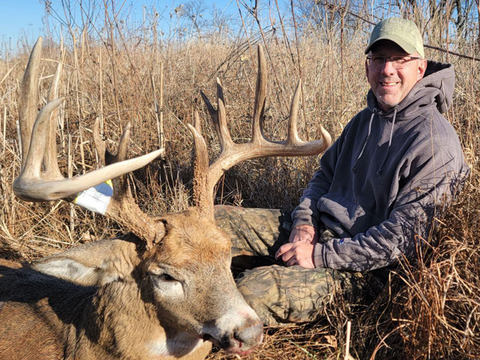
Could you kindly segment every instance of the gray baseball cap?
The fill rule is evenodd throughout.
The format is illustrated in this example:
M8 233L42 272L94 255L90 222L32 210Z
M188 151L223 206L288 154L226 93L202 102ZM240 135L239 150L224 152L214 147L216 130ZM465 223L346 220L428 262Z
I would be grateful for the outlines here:
M365 52L366 55L375 43L381 40L389 40L395 43L403 49L406 53L411 54L417 52L424 59L424 54L423 39L418 28L414 22L406 19L394 17L395 18L390 18L380 21L374 28L371 34L370 40Z

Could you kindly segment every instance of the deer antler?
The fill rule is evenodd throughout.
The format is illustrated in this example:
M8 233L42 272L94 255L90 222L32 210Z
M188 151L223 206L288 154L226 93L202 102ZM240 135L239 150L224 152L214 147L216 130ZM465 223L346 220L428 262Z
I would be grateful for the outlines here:
M207 213L213 216L214 190L216 184L224 172L234 165L244 160L269 156L302 156L315 155L324 151L331 143L331 135L322 127L320 128L322 139L317 141L305 142L300 139L297 132L297 115L299 106L300 90L301 82L298 83L290 108L287 139L281 142L268 141L264 136L261 124L265 105L267 76L266 63L262 48L258 45L258 69L252 130L252 137L249 143L236 144L232 140L226 122L226 112L222 86L217 78L217 91L218 109L214 108L205 94L201 93L212 119L220 143L221 151L216 160L209 165L206 143L201 133L200 124L197 115L193 126L188 125L194 136L195 150L194 201L197 206Z
M127 228L139 237L145 240L148 247L164 235L163 224L155 221L140 210L132 197L129 189L125 184L125 180L119 177L146 165L163 153L165 149L160 149L136 158L125 160L126 156L130 125L126 127L121 139L117 156L111 157L110 164L99 169L78 177L66 179L62 176L58 167L55 139L55 129L52 123L52 114L64 100L57 98L57 89L61 71L61 61L58 67L49 93L48 102L36 116L36 107L38 96L38 77L42 43L42 38L39 38L33 49L22 81L21 88L19 111L20 133L22 145L22 161L20 174L13 183L14 192L19 198L29 201L48 201L62 199L76 203L91 209L88 205L89 200L83 200L92 192L99 191L98 185L114 178L113 194L108 194L101 210L93 208ZM100 140L97 123L94 130L95 143L102 159L105 159L105 145Z

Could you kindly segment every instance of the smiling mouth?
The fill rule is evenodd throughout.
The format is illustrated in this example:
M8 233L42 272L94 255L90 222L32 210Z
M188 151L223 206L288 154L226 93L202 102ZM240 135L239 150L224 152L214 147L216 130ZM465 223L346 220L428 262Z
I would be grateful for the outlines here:
M380 84L384 87L392 87L398 84L398 82L380 82Z

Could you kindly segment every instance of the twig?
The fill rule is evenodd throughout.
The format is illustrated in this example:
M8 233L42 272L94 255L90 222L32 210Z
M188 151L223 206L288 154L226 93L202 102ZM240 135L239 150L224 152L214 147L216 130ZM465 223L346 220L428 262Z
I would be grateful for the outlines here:
M2 128L2 138L3 142L2 157L4 156L6 145L6 132L7 114L7 108L5 105L4 110L4 112Z
M350 354L349 353L350 349L350 345L351 327L351 321L348 321L347 324L346 343L345 355L344 360L350 360L351 358Z

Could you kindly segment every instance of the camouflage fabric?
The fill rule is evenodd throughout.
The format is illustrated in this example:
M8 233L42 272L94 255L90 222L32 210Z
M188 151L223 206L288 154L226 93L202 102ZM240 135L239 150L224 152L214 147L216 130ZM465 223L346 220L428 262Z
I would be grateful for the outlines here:
M280 246L288 241L291 225L290 214L274 209L252 209L222 205L215 207L215 218L218 226L231 235L232 245L232 271L240 291L267 326L291 322L306 322L313 321L325 313L326 305L338 295L351 304L363 303L375 295L382 286L378 279L370 274L364 275L360 273L333 270L324 268L306 269L299 266L287 267L275 259L274 255ZM318 241L325 241L335 236L330 230L323 230Z

